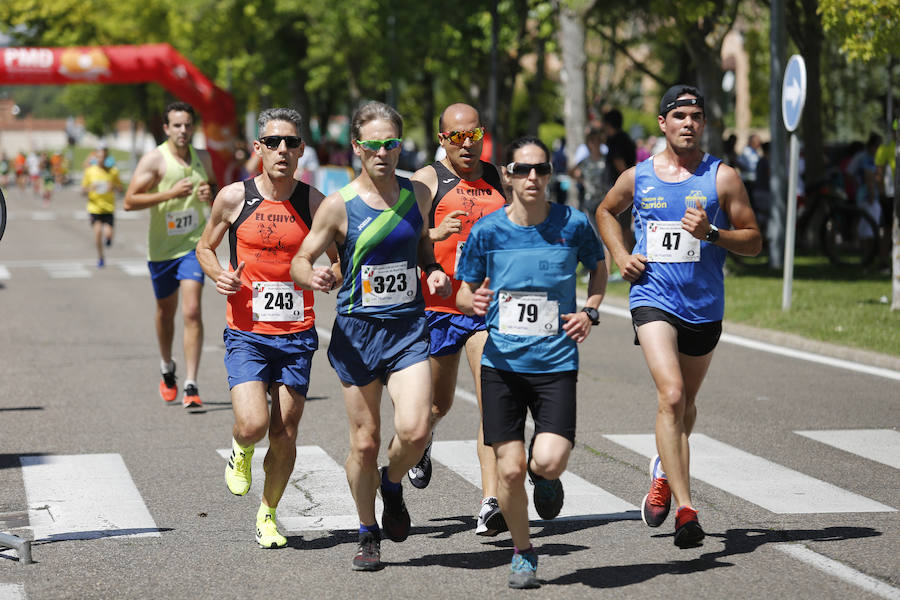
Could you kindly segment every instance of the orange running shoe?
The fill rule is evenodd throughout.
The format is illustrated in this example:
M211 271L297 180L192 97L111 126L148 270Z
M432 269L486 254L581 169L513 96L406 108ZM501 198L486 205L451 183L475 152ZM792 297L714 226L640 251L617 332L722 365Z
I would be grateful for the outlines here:
M184 408L202 408L203 404L200 398L197 386L193 384L189 384L184 388L183 403Z
M161 399L168 403L174 402L177 396L177 391L175 371L175 364L173 360L171 373L161 370L162 379L159 385L159 392Z
M651 481L650 492L643 498L641 509L642 520L648 527L659 527L666 519L669 513L671 504L671 493L667 479L662 472L660 458L657 454L651 461L650 467Z

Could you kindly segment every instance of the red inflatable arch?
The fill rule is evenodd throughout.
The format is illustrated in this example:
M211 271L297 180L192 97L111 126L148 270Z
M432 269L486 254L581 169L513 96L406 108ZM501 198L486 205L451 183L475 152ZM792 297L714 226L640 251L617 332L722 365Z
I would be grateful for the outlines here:
M220 184L224 186L226 169L232 159L235 136L236 117L233 100L229 93L217 87L170 45L165 43L130 46L105 46L54 48L32 47L10 47L2 49L0 64L0 84L15 84L30 85L41 84L102 83L117 84L156 82L180 99L191 104L200 116L216 176Z

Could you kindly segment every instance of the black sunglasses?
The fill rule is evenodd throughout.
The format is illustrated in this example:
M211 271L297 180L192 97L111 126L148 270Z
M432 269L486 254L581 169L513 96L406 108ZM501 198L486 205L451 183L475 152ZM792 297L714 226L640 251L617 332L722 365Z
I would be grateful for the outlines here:
M506 165L506 172L512 175L528 176L533 168L538 176L544 176L549 175L552 171L552 167L551 163L547 162L533 164L527 163L512 162Z
M269 150L275 150L279 148L282 141L284 141L287 148L298 148L301 143L301 138L298 136L291 136L272 135L259 138L259 142L265 145Z

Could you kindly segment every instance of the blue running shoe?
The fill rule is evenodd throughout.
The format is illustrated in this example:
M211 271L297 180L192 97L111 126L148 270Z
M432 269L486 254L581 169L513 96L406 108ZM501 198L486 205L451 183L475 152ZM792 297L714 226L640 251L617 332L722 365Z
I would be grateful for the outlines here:
M538 562L538 558L533 549L530 551L520 552L513 555L510 568L510 573L508 581L508 587L516 589L528 589L539 588L541 585L536 576L536 571Z

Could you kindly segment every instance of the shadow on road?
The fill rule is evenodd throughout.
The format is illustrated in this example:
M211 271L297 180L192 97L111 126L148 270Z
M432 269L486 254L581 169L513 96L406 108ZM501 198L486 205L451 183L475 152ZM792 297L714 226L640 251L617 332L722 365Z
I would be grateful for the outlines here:
M579 570L564 576L546 582L547 584L562 585L581 584L597 588L617 588L644 582L662 575L681 575L734 566L727 558L753 552L764 544L811 541L838 541L880 536L882 532L866 527L830 527L818 530L731 529L722 534L707 534L706 543L710 544L711 538L722 538L725 547L720 551L705 553L696 558L658 563L612 565ZM653 537L671 537L671 534Z

